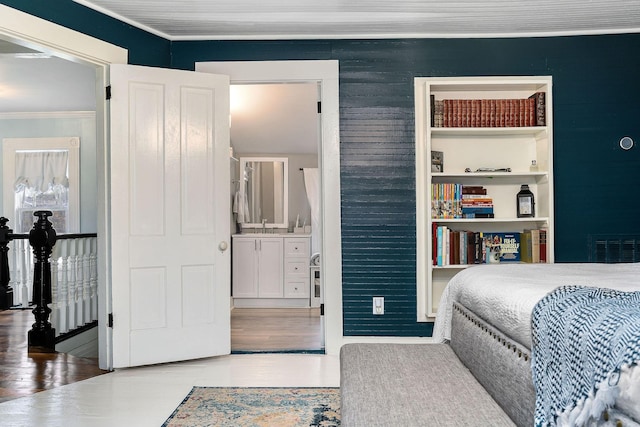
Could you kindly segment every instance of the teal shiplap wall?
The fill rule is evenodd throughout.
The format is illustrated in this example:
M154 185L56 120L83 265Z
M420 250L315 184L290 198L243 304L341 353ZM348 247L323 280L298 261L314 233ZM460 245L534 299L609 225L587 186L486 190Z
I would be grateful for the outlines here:
M172 45L173 68L194 69L194 61L234 60L337 59L340 65L340 112L344 335L422 336L431 334L431 325L416 322L415 265L415 190L414 77L485 75L553 75L556 247L556 261L561 262L586 262L589 258L589 234L639 233L640 201L629 187L640 181L640 148L624 152L618 146L619 139L626 134L640 142L640 81L634 71L640 64L640 35L601 36L521 39L441 39L238 42L177 42ZM385 316L372 316L371 311L372 296L385 296Z
M640 80L636 75L640 59L640 35L621 35L516 39L312 40L304 41L190 41L170 43L171 68L193 70L197 61L240 60L337 59L340 63L340 108L344 335L422 336L431 334L431 324L416 323L415 267L415 174L413 77L434 76L499 75L552 75L554 84L554 152L556 235L556 261L561 262L588 261L588 238L590 234L640 233L640 199L635 196L633 186L640 181L640 147L624 153L618 146L619 139L626 135L640 142ZM64 9L84 16L70 0L61 1L63 11L55 15L45 9L47 2L34 0L33 10L59 23L130 49L132 63L158 65L155 57L149 57L145 47L146 39L153 50L158 45L154 37L141 35L129 27L121 29L108 18L88 14L83 24L67 18ZM371 297L375 295L385 296L385 317L371 315ZM97 35L94 28L110 25L114 30ZM2 0L7 4L24 2Z

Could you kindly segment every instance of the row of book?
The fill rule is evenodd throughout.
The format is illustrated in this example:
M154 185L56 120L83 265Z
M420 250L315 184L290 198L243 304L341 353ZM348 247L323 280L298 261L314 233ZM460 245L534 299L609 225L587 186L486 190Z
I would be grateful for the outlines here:
M457 183L431 183L431 219L481 218L494 218L494 212L493 199L487 195L487 190L482 186L470 186Z
M522 232L486 232L453 230L444 225L438 225L434 223L432 233L432 261L434 266L459 265L509 262L547 263L547 230L543 228L526 230Z
M435 100L435 96L431 94L432 127L516 127L545 126L546 122L545 111L545 92L536 92L527 99L453 99Z

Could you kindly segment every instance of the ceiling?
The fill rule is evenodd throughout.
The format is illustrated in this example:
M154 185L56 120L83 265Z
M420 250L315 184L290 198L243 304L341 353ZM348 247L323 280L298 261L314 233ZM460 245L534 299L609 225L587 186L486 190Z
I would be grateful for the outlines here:
M628 33L640 32L640 1L636 0L391 0L273 0L73 0L76 2L163 37L171 40L276 39L344 38L503 37L517 37Z

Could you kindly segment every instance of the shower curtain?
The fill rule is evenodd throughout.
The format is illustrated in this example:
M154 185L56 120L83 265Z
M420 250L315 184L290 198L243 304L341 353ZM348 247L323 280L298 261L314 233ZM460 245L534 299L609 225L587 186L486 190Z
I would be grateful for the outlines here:
M320 223L320 193L319 168L303 168L304 180L307 196L311 210L311 226L312 224L311 242L312 254L320 253L320 238L321 234Z

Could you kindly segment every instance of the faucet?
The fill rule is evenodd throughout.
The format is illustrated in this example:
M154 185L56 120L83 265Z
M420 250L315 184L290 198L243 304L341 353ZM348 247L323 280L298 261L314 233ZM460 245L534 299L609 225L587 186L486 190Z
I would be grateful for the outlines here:
M264 217L262 220L262 233L265 234L266 232L266 220Z

